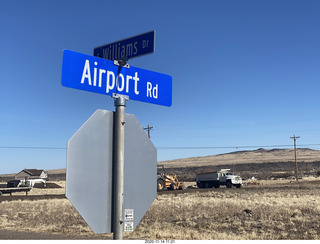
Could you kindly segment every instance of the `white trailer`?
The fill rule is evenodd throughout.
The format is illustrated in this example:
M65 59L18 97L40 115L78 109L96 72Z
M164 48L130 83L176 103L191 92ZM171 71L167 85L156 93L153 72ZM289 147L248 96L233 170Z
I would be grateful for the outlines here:
M44 184L44 187L46 187L46 181L43 179L31 179L27 180L15 180L9 181L6 185L6 187L4 187L0 185L0 196L4 194L8 194L12 195L12 193L17 192L25 192L26 194L27 195L30 190L34 187L35 183L36 183L40 182Z
M228 188L232 188L230 187L235 186L238 188L240 188L242 184L242 179L241 177L230 172L230 169L222 169L219 171L207 173L197 174L196 175L195 181L197 182L197 186L200 188L211 188L213 187L218 188L222 185L224 185Z

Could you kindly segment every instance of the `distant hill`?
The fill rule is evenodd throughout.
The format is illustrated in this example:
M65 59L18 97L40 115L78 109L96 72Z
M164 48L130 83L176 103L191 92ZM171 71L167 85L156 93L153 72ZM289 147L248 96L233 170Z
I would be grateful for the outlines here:
M195 157L173 160L159 162L158 164L162 164L166 167L172 167L176 168L183 167L194 167L213 166L226 165L249 164L253 164L283 162L295 162L294 153L294 149L266 149L260 148L260 149L248 151L239 151L228 153L216 155L200 157ZM297 162L309 162L320 161L320 151L306 148L298 148L297 151Z

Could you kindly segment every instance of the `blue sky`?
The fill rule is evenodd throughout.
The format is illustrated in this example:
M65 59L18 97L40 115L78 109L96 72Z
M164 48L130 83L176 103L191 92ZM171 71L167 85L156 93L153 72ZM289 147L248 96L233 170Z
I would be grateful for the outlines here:
M162 160L211 155L238 150L255 149L247 146L293 145L293 141L289 136L298 135L297 145L310 145L314 149L320 149L319 107L320 73L320 2L315 0L301 1L290 0L246 1L233 0L219 1L212 0L202 1L137 1L67 0L63 1L21 0L0 0L0 69L1 73L0 90L0 173L13 173L25 168L51 169L64 168L66 163L66 149L37 149L37 147L64 148L68 140L97 109L114 110L114 100L108 96L67 88L61 85L62 58L63 50L67 49L90 55L95 47L152 30L156 30L155 50L153 54L133 59L128 62L137 67L170 75L173 79L173 103L171 108L135 101L128 101L125 112L135 114L142 126L152 125L151 138L158 150L158 161ZM32 149L10 148L5 147L36 147Z

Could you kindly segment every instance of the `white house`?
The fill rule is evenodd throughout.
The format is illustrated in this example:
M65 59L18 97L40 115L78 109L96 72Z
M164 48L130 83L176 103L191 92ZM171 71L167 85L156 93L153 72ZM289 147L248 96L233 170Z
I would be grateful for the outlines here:
M15 175L15 180L25 180L27 176L27 179L42 179L46 180L48 178L48 174L47 172L43 170L33 169L24 169Z

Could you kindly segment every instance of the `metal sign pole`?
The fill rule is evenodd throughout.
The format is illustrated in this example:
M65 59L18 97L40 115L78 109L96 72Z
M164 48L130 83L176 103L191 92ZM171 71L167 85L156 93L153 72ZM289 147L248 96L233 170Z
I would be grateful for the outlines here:
M114 159L113 166L114 170L113 177L113 224L112 222L113 230L113 240L123 240L123 212L124 182L124 145L125 121L125 112L126 100L128 100L127 96L117 94L113 94L113 98L115 99L115 103L114 126Z
M123 240L123 231L133 231L155 198L157 193L154 185L156 177L157 150L145 134L134 115L125 115L126 100L134 100L166 106L172 106L172 77L164 74L130 66L127 62L129 58L145 55L154 52L155 31L146 33L101 46L94 49L94 57L68 50L63 50L63 60L61 84L66 87L112 96L114 98L115 112L100 110L96 111L68 142L67 164L66 195L70 201L95 233L113 233L113 240ZM88 184L80 189L78 185L78 179L88 175L88 163L94 163L94 170L90 173ZM147 173L142 182L147 183L143 193L136 186L141 184L141 180L138 176L130 178L133 172L140 172L144 169ZM99 187L99 196L90 190L96 186L95 178L104 178L106 182ZM89 194L90 197L82 198L83 193ZM89 150L93 144L97 150ZM125 154L130 161L124 161ZM128 148L124 151L125 140ZM125 138L125 125L127 134ZM125 51L120 54L120 49ZM126 172L126 179L123 178ZM105 59L97 58L101 56Z

